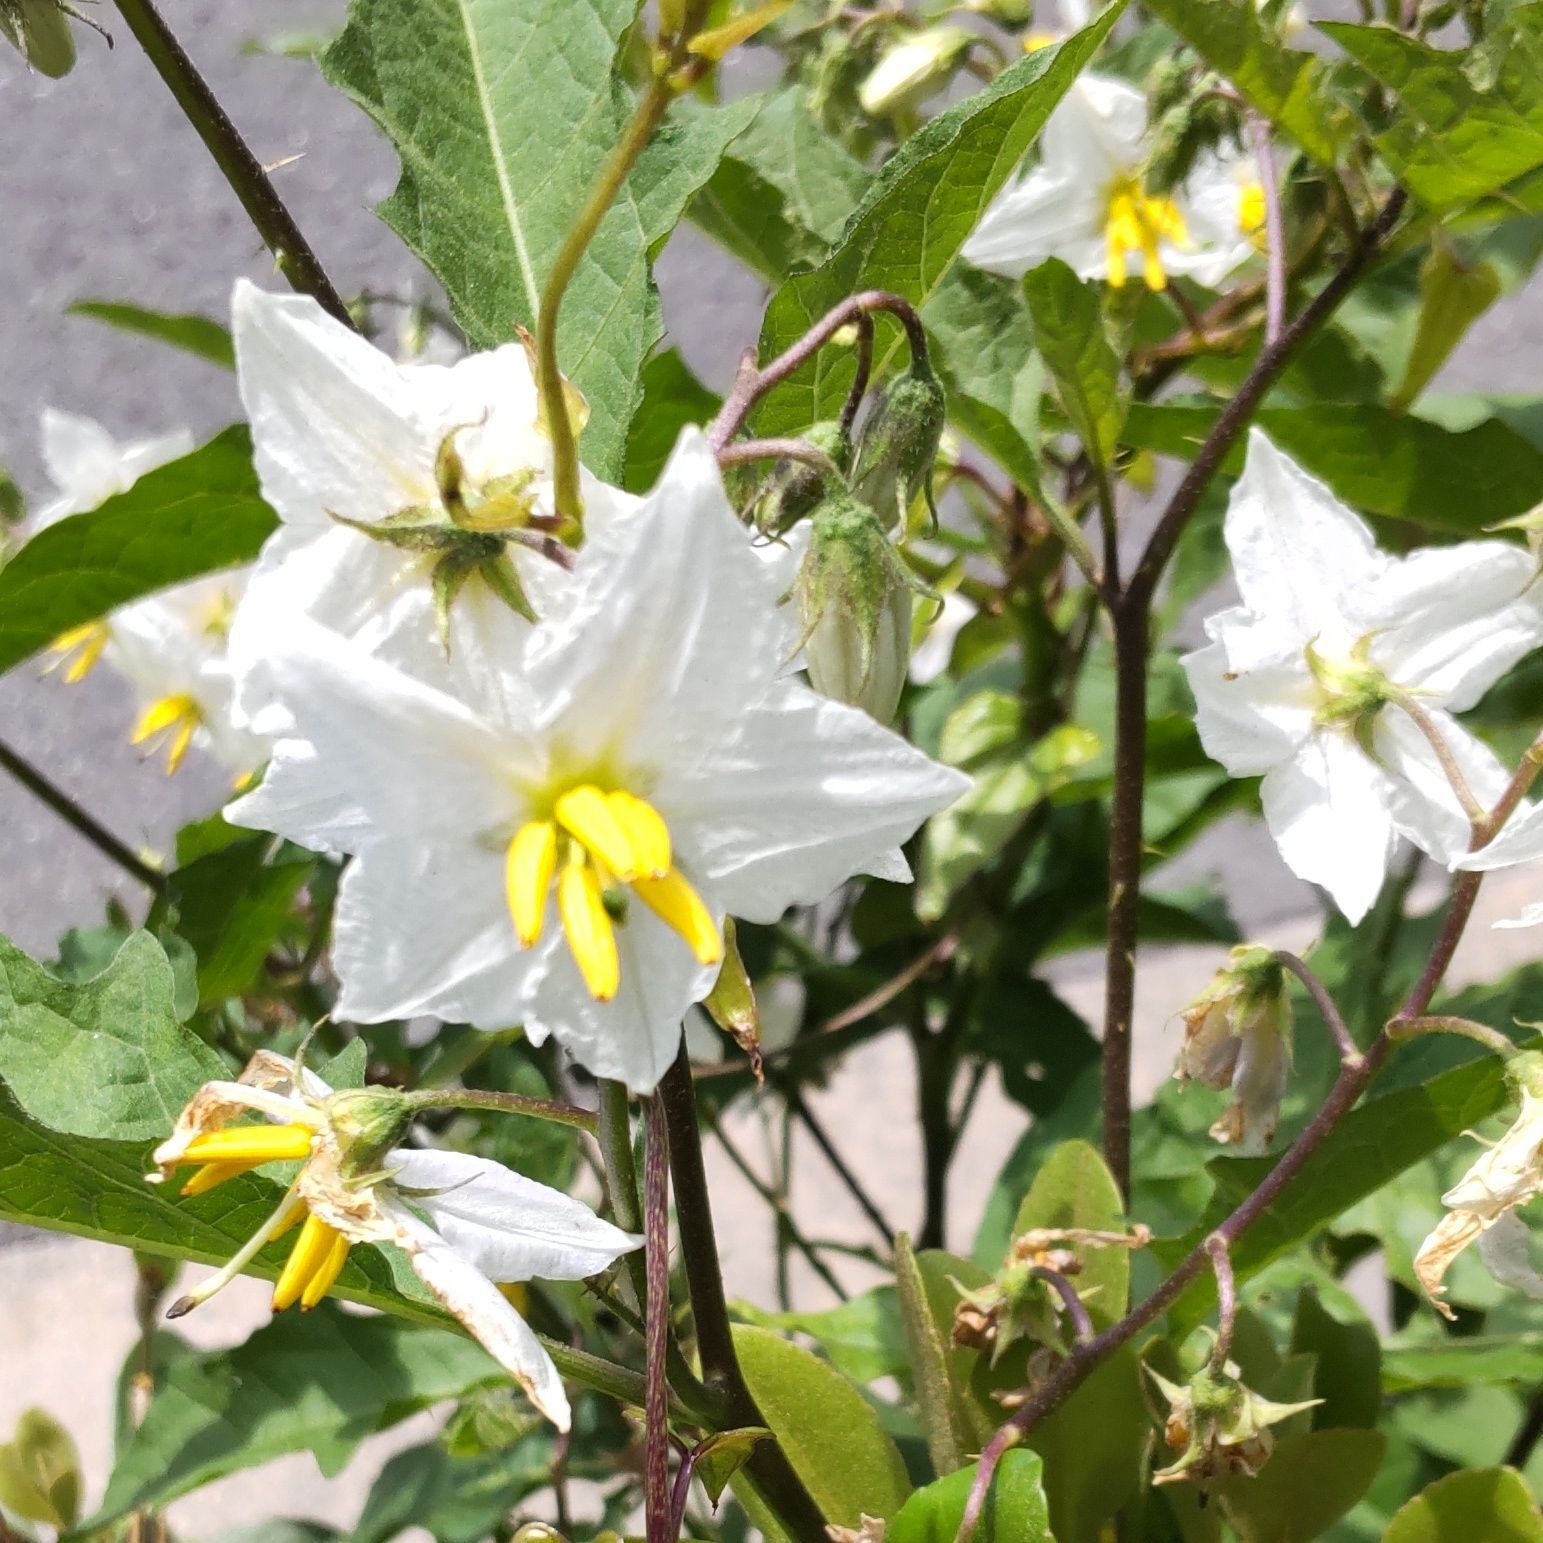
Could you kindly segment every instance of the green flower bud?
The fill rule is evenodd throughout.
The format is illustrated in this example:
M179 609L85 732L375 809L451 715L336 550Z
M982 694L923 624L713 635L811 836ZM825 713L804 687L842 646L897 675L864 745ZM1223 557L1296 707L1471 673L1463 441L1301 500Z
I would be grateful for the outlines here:
M912 583L874 511L842 491L827 498L811 516L812 540L793 587L803 631L805 659L811 684L824 695L862 707L882 723L894 717L909 663Z
M898 38L881 56L877 65L865 78L858 92L860 106L872 117L887 117L912 111L943 86L952 75L959 62L975 40L976 35L962 28L948 25L933 27Z
M0 32L21 54L31 68L50 78L62 78L74 67L76 50L68 19L76 13L58 0L0 0Z
M1034 10L1033 0L965 0L964 9L992 18L1005 27L1014 29L1028 25L1033 16Z
M828 477L806 461L784 462L755 498L754 525L765 535L780 536L813 512L831 491ZM851 456L851 440L839 421L828 420L816 424L802 437L811 447L825 453L842 473L848 469Z
M345 1180L358 1178L375 1172L384 1154L399 1144L412 1120L412 1109L407 1099L393 1089L365 1088L334 1093L326 1101L326 1114L340 1154L339 1171Z
M946 423L946 397L941 384L925 360L913 359L910 370L891 385L864 422L857 450L853 486L857 496L875 510L889 528L903 526L907 511L919 492L925 492L928 508L936 520L931 477Z
M1179 1482L1204 1483L1207 1479L1228 1474L1258 1475L1275 1445L1268 1427L1322 1403L1317 1399L1284 1405L1263 1398L1242 1384L1237 1367L1229 1362L1222 1370L1207 1365L1184 1386L1175 1385L1148 1368L1148 1372L1170 1405L1164 1436L1171 1450L1181 1454L1170 1466L1153 1474L1155 1484Z

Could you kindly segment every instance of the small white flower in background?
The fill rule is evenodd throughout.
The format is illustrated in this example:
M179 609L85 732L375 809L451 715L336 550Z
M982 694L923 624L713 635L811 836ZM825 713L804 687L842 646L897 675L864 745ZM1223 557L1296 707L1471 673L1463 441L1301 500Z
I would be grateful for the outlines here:
M1209 1133L1219 1142L1235 1144L1242 1155L1261 1155L1273 1138L1292 1069L1292 1012L1285 988L1284 971L1270 950L1255 945L1233 948L1228 966L1218 971L1210 985L1182 1014L1186 1033L1174 1074L1182 1081L1193 1080L1233 1094L1233 1103Z
M561 1430L570 1428L569 1404L558 1373L544 1347L499 1287L536 1278L579 1280L598 1274L643 1241L596 1216L585 1204L487 1159L454 1152L406 1149L397 1145L410 1120L404 1104L379 1091L335 1092L320 1078L274 1052L258 1051L239 1080L206 1083L182 1111L172 1135L154 1151L152 1183L163 1182L178 1166L197 1165L181 1192L191 1197L270 1162L299 1161L302 1165L275 1211L222 1269L173 1306L170 1316L181 1316L210 1298L245 1268L263 1247L299 1223L300 1231L275 1288L273 1310L315 1307L335 1285L353 1245L390 1241L402 1249L423 1283L524 1389L538 1410ZM232 1125L255 1112L271 1123Z
M945 85L968 49L979 41L979 35L959 26L941 25L902 35L887 48L859 88L859 104L870 116L881 117L910 112Z
M781 577L753 551L727 500L714 456L699 431L687 430L653 493L639 511L589 536L560 609L521 636L464 699L422 684L329 632L297 621L269 641L273 679L295 731L278 743L264 785L229 808L231 820L356 855L342 882L334 927L340 1017L367 1023L427 1013L492 1029L520 1022L538 1043L550 1034L592 1072L649 1092L677 1053L685 1010L710 992L721 960L724 916L771 923L793 904L818 902L853 874L908 875L898 844L969 784L863 714L778 675L796 639Z
M1140 91L1118 80L1085 74L1076 81L1046 123L1040 161L996 197L963 247L963 256L978 267L1016 279L1051 256L1062 259L1080 276L1122 286L1133 274L1157 291L1172 277L1187 276L1214 287L1254 252L1263 214L1263 194L1249 159L1204 156L1183 183L1166 195L1147 192L1142 168L1148 148L1147 102Z
M111 496L128 490L142 475L190 452L194 446L192 434L185 430L146 439L119 441L95 419L46 407L41 416L41 449L45 468L58 493L43 505L27 520L25 530L32 534L71 514L93 510Z
M1458 1183L1441 1197L1449 1212L1419 1248L1414 1261L1415 1274L1433 1305L1448 1319L1455 1316L1442 1299L1444 1277L1459 1254L1477 1239L1481 1259L1496 1280L1533 1298L1543 1298L1543 1280L1528 1257L1530 1233L1514 1212L1543 1190L1543 1055L1527 1051L1511 1058L1506 1075L1519 1096L1520 1110L1510 1130L1478 1159Z
M268 294L243 280L234 290L233 325L240 389L252 428L255 462L265 497L283 522L267 543L234 630L232 645L243 709L257 718L273 705L263 666L269 644L293 616L306 616L425 680L446 684L484 669L488 657L516 649L525 614L545 616L567 581L564 566L538 549L555 539L550 440L539 424L538 394L525 348L517 342L446 365L396 362L303 296ZM634 500L585 474L585 527L591 537Z
M944 673L950 665L954 645L962 628L979 613L974 603L955 590L944 593L941 604L925 604L918 608L922 613L919 639L912 648L909 666L909 678L914 685L926 685Z
M1260 430L1253 430L1243 475L1233 490L1224 530L1243 604L1206 620L1211 643L1183 659L1196 703L1196 725L1207 752L1234 776L1264 776L1261 795L1267 826L1290 869L1325 889L1353 924L1374 902L1400 833L1442 863L1454 864L1469 847L1472 828L1429 741L1410 712L1419 711L1447 747L1481 806L1493 804L1508 780L1496 757L1449 715L1470 708L1512 665L1543 642L1543 586L1534 585L1535 566L1524 550L1495 540L1426 548L1399 559L1380 552L1366 524L1274 446Z

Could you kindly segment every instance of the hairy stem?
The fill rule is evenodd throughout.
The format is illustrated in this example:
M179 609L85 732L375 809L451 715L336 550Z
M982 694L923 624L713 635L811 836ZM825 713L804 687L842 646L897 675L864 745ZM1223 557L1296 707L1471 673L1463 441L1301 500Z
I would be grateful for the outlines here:
M1218 1329L1210 1360L1212 1368L1218 1372L1224 1369L1229 1355L1235 1329L1238 1303L1236 1284L1227 1240L1219 1234L1215 1234L1206 1240L1206 1251L1210 1258L1215 1277L1218 1297Z
M829 455L808 441L793 437L740 440L715 452L719 465L725 467L752 461L768 459L794 461L809 467L825 477L840 482L841 472Z
M434 1108L493 1111L525 1116L562 1125L596 1135L599 1130L599 1118L595 1112L562 1102L523 1095L478 1089L457 1088L453 1089L427 1089L403 1095L408 1106L414 1110Z
M671 1529L673 1507L668 1467L669 1449L667 1362L670 1315L669 1286L669 1208L668 1135L659 1098L645 1101L646 1144L645 1177L646 1336L645 1341L645 1510L647 1543L672 1543L678 1532Z
M1515 1043L1502 1033L1489 1026L1470 1019L1446 1015L1431 1015L1418 1017L1393 1019L1388 1026L1388 1033L1394 1040L1403 1040L1436 1033L1445 1033L1467 1038L1504 1059L1509 1059L1517 1050Z
M251 220L287 282L298 292L312 297L336 319L353 328L348 310L254 154L150 0L115 0L128 27L210 153Z
M1275 961L1297 978L1307 991L1335 1042L1340 1054L1341 1064L1347 1066L1360 1060L1361 1053L1341 1013L1324 984L1306 962L1293 953L1282 950L1274 954Z
M159 894L166 888L167 875L143 860L28 761L4 742L0 740L0 766L110 861L138 883Z

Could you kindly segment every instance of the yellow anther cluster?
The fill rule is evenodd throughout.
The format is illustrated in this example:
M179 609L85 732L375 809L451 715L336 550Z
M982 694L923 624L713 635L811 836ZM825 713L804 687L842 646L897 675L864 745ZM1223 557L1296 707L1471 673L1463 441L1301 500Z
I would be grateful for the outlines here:
M106 622L98 620L69 629L58 636L49 646L49 652L57 657L56 663L63 666L65 683L73 684L84 678L96 664L109 640L109 630Z
M1136 177L1121 177L1109 189L1106 210L1106 255L1108 283L1116 287L1123 286L1128 276L1127 254L1133 251L1142 253L1142 277L1149 288L1157 292L1166 288L1167 280L1160 253L1160 243L1165 239L1180 245L1188 243L1188 233L1182 214L1172 199L1148 194Z
M234 1177L270 1162L308 1159L316 1132L306 1124L235 1126L197 1136L187 1147L184 1159L200 1166L182 1188L183 1196L199 1195ZM304 1216L302 1227L274 1290L273 1311L280 1311L298 1302L304 1310L316 1306L336 1282L351 1246L342 1234L306 1209L304 1201L292 1193L277 1224L267 1235L270 1240L284 1235Z
M1263 253L1267 245L1266 231L1267 211L1265 191L1262 183L1256 179L1243 184L1239 191L1237 218L1239 232L1258 250Z
M194 735L203 722L202 709L189 694L177 693L160 698L147 707L136 724L130 740L135 746L158 742L165 745L166 774L173 775L183 762Z
M555 881L558 912L569 947L591 994L600 1001L612 1000L620 986L620 964L613 908L625 887L677 933L703 965L717 964L722 956L722 937L701 897L673 865L671 838L665 821L649 803L624 790L605 790L589 782L569 788L553 802L551 818L527 822L512 836L506 856L506 898L520 946L531 947L543 932L547 902Z

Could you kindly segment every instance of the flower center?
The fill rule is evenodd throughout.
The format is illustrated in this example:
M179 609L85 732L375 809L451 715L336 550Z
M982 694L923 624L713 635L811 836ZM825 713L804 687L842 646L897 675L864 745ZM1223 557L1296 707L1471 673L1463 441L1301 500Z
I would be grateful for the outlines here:
M67 630L54 639L47 651L56 656L55 667L63 666L65 683L73 684L84 678L96 664L110 638L109 628L104 620L96 620Z
M718 964L722 956L722 937L701 897L673 864L670 833L663 818L649 803L622 789L605 791L590 782L567 788L552 804L551 818L529 821L513 835L506 854L506 897L520 946L532 947L543 932L547 902L555 883L558 911L567 944L592 995L601 1002L613 999L621 983L616 924L624 921L628 894L636 896L685 942L702 965Z
M1368 728L1382 707L1397 697L1397 688L1370 660L1368 651L1373 638L1367 636L1357 641L1347 658L1339 659L1321 654L1314 643L1308 643L1305 652L1309 669L1318 688L1319 701L1314 720L1320 725L1342 727L1359 736Z
M131 734L131 743L137 746L148 745L151 753L164 745L167 776L174 774L182 764L195 733L204 721L202 708L189 693L173 693L158 699L150 704L141 715Z
M1180 210L1171 198L1147 194L1138 176L1127 175L1117 178L1108 189L1105 218L1107 280L1114 287L1124 286L1128 275L1128 253L1141 254L1143 280L1151 290L1160 292L1168 284L1160 253L1160 243L1165 239L1181 245L1188 242L1187 228Z
M1257 251L1263 253L1267 247L1266 230L1267 213L1264 187L1261 181L1254 179L1244 183L1240 186L1237 213L1237 222L1239 234L1246 238Z

